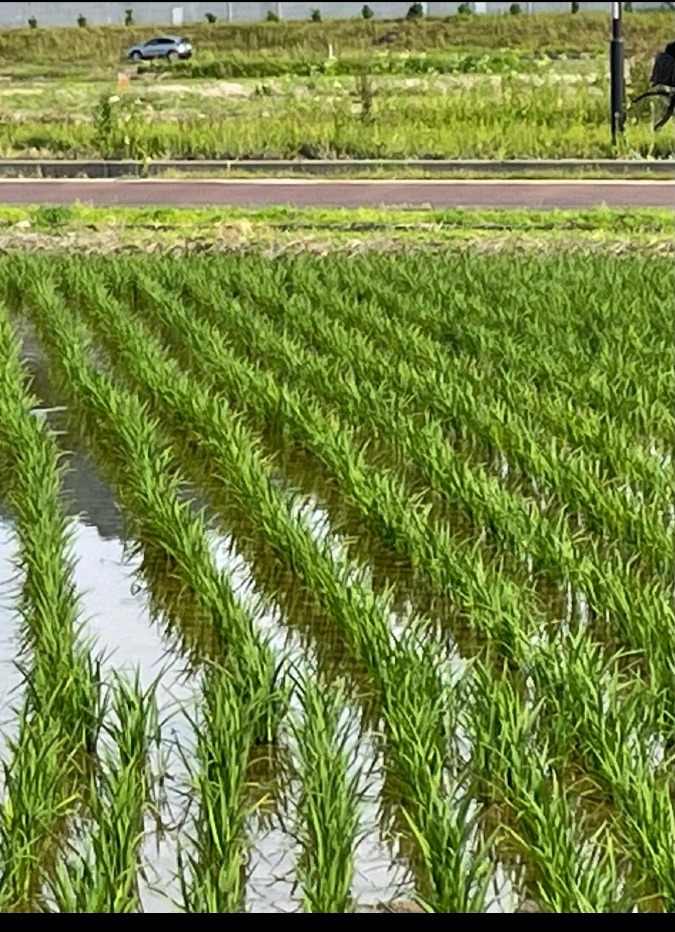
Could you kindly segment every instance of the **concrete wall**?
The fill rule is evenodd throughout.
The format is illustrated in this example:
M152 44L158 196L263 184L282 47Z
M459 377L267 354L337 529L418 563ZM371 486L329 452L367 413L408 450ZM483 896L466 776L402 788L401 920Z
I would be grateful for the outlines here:
M29 18L35 16L40 26L75 26L78 14L83 13L92 25L124 23L124 9L133 8L135 21L140 24L169 26L174 22L173 11L181 10L184 23L203 22L206 12L214 13L219 20L243 22L264 19L270 9L286 19L308 19L313 8L320 8L323 18L355 18L361 15L364 0L337 2L280 0L263 0L259 2L225 2L218 0L199 2L180 0L153 2L136 2L129 0L118 2L101 2L94 0L82 2L24 2L0 2L0 27L25 27ZM392 19L404 16L413 0L368 0L377 18ZM524 12L540 12L553 9L569 12L570 2L545 2L521 0L521 6ZM455 13L459 3L441 0L429 0L426 4L428 15L443 16ZM471 3L477 12L507 12L511 3L498 0ZM609 16L610 2L581 2L581 9L607 11ZM634 2L634 8L660 8L662 2Z

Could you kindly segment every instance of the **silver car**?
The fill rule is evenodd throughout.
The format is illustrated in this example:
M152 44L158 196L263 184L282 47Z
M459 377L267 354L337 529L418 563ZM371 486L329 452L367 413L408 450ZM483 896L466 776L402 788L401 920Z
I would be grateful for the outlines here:
M139 61L165 58L170 59L189 59L192 55L192 46L186 38L173 36L154 37L144 43L133 46L126 52L126 58L131 61Z

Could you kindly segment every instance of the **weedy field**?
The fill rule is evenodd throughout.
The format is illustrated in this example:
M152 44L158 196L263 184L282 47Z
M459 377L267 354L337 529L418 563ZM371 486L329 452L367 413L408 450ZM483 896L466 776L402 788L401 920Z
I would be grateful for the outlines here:
M577 15L497 16L457 16L420 22L263 23L234 26L219 23L188 28L185 32L195 44L195 57L189 62L125 64L123 53L133 43L151 35L152 31L110 27L10 30L0 37L0 157L141 159L360 158L544 158L673 157L673 132L653 133L650 113L630 121L619 149L612 145L608 128L609 89L606 15L581 13ZM647 89L654 55L672 38L673 12L650 12L625 17L628 98ZM121 69L129 82L117 85Z
M675 911L675 678L672 270L670 259L653 256L423 255L207 256L189 258L9 255L0 259L0 567L6 567L3 652L10 644L21 667L16 692L6 699L0 818L0 904L4 911L367 911L404 897L430 912L540 911L544 912ZM83 530L95 496L109 502L98 535L117 542L129 576L111 576L110 556L79 570L96 546ZM134 646L146 638L152 660L133 673ZM102 594L94 628L90 589Z

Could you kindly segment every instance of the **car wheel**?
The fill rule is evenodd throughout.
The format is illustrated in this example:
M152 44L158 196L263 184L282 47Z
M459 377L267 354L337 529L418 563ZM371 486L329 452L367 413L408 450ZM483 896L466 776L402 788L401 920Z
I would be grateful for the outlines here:
M170 62L174 60L178 57L178 53L174 50L172 50L167 53L167 58Z
M135 50L130 56L131 61L135 62L139 62L142 60L142 56L140 52L136 51Z

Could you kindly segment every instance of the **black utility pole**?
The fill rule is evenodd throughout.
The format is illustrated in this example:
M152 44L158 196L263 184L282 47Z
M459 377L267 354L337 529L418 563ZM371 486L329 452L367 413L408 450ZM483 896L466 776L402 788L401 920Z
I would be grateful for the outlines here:
M622 34L622 2L612 2L612 30L610 46L611 114L611 131L613 146L617 141L617 137L623 132L624 114L624 46Z

